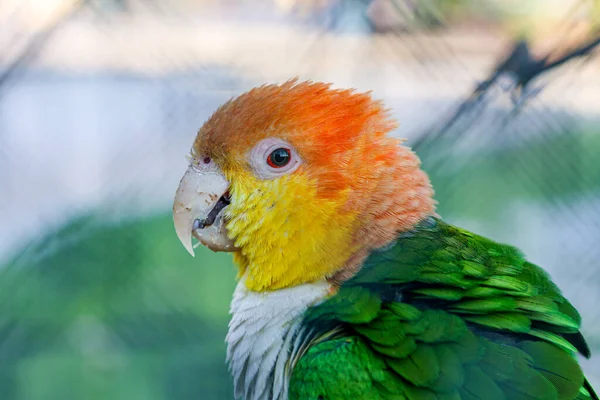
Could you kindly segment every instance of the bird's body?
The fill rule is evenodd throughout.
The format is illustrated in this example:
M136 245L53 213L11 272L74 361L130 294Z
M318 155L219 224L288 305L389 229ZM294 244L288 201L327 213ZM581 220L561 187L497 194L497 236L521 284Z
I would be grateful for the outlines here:
M173 211L178 236L190 251L192 234L211 249L233 251L240 277L232 302L227 357L234 380L236 399L406 399L414 400L437 399L549 399L597 399L577 362L577 352L589 358L589 350L580 332L580 316L542 269L528 262L518 250L447 224L435 214L432 188L415 154L386 134L395 127L380 104L367 95L331 90L327 84L289 82L255 89L222 106L200 130L192 151L192 162L179 187Z

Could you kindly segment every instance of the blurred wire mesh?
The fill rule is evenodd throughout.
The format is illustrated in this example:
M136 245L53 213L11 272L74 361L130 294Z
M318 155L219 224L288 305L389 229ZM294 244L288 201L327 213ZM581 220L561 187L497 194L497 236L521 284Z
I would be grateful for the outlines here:
M180 0L4 0L0 5L0 258L0 398L7 399L85 398L90 399L231 399L231 385L224 362L224 338L235 271L228 256L203 251L193 260L177 242L169 219L170 204L195 132L220 103L258 84L282 81L294 77L333 82L336 87L356 87L384 100L402 124L398 132L419 153L436 189L440 213L449 221L522 248L532 260L547 269L584 316L583 330L593 351L600 355L600 273L600 159L600 58L598 54L600 3L596 0L490 0L202 1ZM599 358L583 363L591 382L600 386Z

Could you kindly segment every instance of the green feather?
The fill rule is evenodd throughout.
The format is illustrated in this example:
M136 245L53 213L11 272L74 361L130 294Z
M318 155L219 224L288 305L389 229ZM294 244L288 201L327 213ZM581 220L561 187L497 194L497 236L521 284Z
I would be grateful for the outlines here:
M484 285L508 290L510 291L526 293L530 293L534 292L534 288L527 282L521 280L515 277L503 276L493 276L483 282Z
M375 344L391 347L398 344L406 337L403 331L399 329L400 322L396 320L395 324L391 324L386 326L382 324L378 327L374 327L370 324L362 324L354 326L354 330Z
M497 243L431 217L414 230L401 235L393 245L371 254L355 277L344 283L337 294L306 312L303 332L315 332L316 337L301 348L309 348L291 368L289 399L334 400L340 399L465 400L469 399L542 400L595 400L574 355L577 350L587 356L590 350L579 332L580 316L542 269L526 261L516 248Z
M462 272L466 275L471 276L477 278L484 278L489 276L490 272L486 266L482 264L472 261L465 260L461 262Z
M468 332L466 325L463 320L459 317L443 311L435 310L425 310L423 314L422 318L428 320L427 328L421 333L416 336L420 341L427 343L443 342L444 341L451 342L458 341L464 337Z
M465 368L465 381L463 386L460 391L462 399L467 400L473 399L474 400L506 400L507 398L498 386L490 377L475 366L469 366Z
M501 383L500 386L506 395L508 399L520 399L543 400L558 400L558 390L541 374L536 372L527 371L527 373L522 374L519 381L512 381L508 383Z
M466 280L462 274L458 273L450 273L446 274L442 273L423 273L418 277L418 281L424 283L446 285L451 286L455 286L460 288L467 289L476 285L475 282Z
M373 349L379 353L390 358L403 358L414 351L417 346L415 339L411 337L408 337L403 340L399 342L392 346L387 346L381 345L375 342L370 344Z
M385 308L393 313L397 316L400 321L413 321L418 319L422 315L422 311L415 307L411 305L406 303L396 302L389 302L385 304Z
M423 344L417 347L416 350L405 357L400 359L387 359L388 366L404 379L412 383L417 386L424 387L430 385L438 379L440 371L440 367L435 352L431 346Z
M452 306L451 310L461 313L465 312L486 314L487 313L515 310L518 306L517 302L514 298L508 297L498 297L494 298L490 298L481 300L468 300L460 302Z
M454 352L451 347L445 344L439 344L433 347L433 348L439 361L440 369L439 377L431 386L434 391L439 392L452 392L463 385L464 381L464 371L463 364L459 358Z
M560 347L569 353L576 354L577 350L572 344L562 337L553 333L545 331L533 329L529 331L530 335L543 339L548 342L550 342Z
M456 272L460 272L462 269L459 263L453 261L439 260L433 260L427 264L422 270L422 272L438 272L445 273Z
M544 376L558 390L558 399L570 399L576 397L583 384L583 377L581 369L574 358L557 347L549 343L528 341L521 344L520 346L525 352L531 356L533 360L532 364L534 368L538 369ZM548 370L547 365L553 366L552 372Z
M503 344L499 344L488 341L484 341L485 351L484 356L479 364L480 368L487 374L494 377L497 382L505 382L520 379L519 374L528 369L532 362L532 359L530 355L516 347Z
M498 313L487 315L466 315L462 317L468 321L479 325L498 330L504 330L513 332L526 333L530 331L531 323L530 319L526 316L522 314L514 312L507 312L505 313Z
M411 386L407 385L405 389L406 396L407 400L440 400L440 398L432 391L428 389Z
M306 317L307 320L317 320L321 319L330 320L337 320L349 323L365 323L370 321L377 317L381 308L382 301L379 295L366 288L355 286L349 286L340 288L339 293L328 300L323 307L317 307L310 309Z
M410 291L413 293L420 294L427 298L438 298L444 300L452 301L456 301L460 300L465 296L465 292L461 290L457 289L445 288L440 288L435 287L431 288L424 288L414 289Z
M463 364L467 364L472 363L480 359L484 349L483 348L480 340L476 335L469 331L459 342L449 344L452 350L463 363Z
M531 311L539 313L558 313L558 306L551 298L540 296L536 296L534 297L529 297L521 298L517 299L517 305L519 309L527 311Z
M494 270L496 274L501 275L511 276L518 275L521 270L521 266L512 265L499 263L494 263Z
M568 328L574 332L578 332L579 324L568 316L559 312L545 312L547 313L539 312L532 312L529 317L533 320L541 321L546 323L563 327Z
M478 286L467 290L464 294L465 297L475 298L479 298L496 297L506 295L506 291L501 289L482 286Z

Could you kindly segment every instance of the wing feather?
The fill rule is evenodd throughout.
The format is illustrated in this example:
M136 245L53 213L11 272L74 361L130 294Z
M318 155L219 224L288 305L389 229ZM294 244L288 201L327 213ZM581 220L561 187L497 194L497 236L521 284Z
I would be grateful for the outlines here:
M580 316L542 269L526 261L517 249L490 240L431 218L413 231L401 236L394 245L371 255L357 275L340 287L338 293L326 302L309 310L304 324L342 328L346 335L311 346L295 366L290 384L290 398L295 399L412 399L416 400L433 399L499 399L574 400L597 399L575 358L576 351L589 357L589 349L579 331L581 321Z

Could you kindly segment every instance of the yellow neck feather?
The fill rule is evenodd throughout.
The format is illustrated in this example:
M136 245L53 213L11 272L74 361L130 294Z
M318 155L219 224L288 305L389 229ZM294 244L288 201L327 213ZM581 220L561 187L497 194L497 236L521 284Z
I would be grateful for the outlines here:
M314 281L330 276L340 268L354 252L353 237L357 214L347 210L341 213L350 191L341 192L333 198L325 200L317 197L316 186L305 174L293 174L277 180L259 180L248 174L241 179L238 173L231 187L232 202L227 211L228 222L227 226L230 236L235 239L235 245L242 250L235 254L234 259L238 265L240 274L247 273L246 286L252 291L270 291Z

